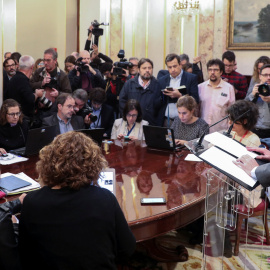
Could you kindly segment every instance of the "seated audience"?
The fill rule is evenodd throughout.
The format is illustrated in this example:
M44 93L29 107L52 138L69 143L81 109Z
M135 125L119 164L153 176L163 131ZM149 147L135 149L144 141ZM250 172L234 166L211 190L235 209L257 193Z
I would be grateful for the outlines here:
M245 98L246 100L250 100L249 97L249 96L252 92L253 88L254 88L255 84L259 84L260 82L260 77L259 79L260 71L261 67L267 64L270 64L270 58L267 56L261 56L255 61L253 69L253 73L249 86L247 94Z
M230 106L226 111L229 116L229 126L237 119L238 119L234 124L231 133L234 139L238 141L247 146L257 147L261 145L260 138L256 134L251 131L256 125L259 114L257 106L253 103L248 101L243 100L239 100ZM246 112L248 112L240 118L239 117Z
M98 180L100 173L107 165L106 160L102 154L100 149L90 138L78 132L69 132L59 136L49 145L40 150L40 161L36 164L40 182L43 187L39 190L31 192L24 198L19 227L20 234L19 241L19 249L22 262L22 269L37 269L41 270L56 269L116 269L116 260L127 259L134 251L136 242L115 196L109 190L98 187ZM28 258L31 253L31 259Z
M255 84L251 92L247 95L246 100L252 101L254 103L258 106L259 114L258 120L256 125L252 132L256 133L260 138L269 138L270 136L270 96L265 96L261 95L258 91L258 88L260 84L268 84L269 87L270 85L270 64L266 64L261 67L259 77L259 82Z
M234 52L230 51L227 51L223 53L222 58L225 68L225 72L222 74L222 78L233 86L235 93L235 98L236 100L243 99L246 97L248 87L246 77L239 73L235 71L236 64L235 66L236 61Z
M194 114L197 108L197 104L194 98L190 96L186 95L179 98L176 105L178 113L178 117L175 118L173 122L171 127L174 131L175 141L177 145L184 145L188 141L201 137L204 133L207 134L209 133L209 128L207 123L202 119L195 116Z
M65 66L65 72L68 74L73 68L74 70L76 59L73 55L68 55L70 56L67 56L64 62Z
M66 132L80 129L84 129L85 127L83 118L80 116L76 116L74 111L75 105L75 100L70 94L64 93L60 95L59 95L56 101L58 112L48 117L44 118L42 122L42 126L52 126L56 125L56 135L66 133Z
M200 107L200 112L201 118L205 120L209 126L217 122L226 116L226 109L235 102L235 96L234 89L232 85L224 81L221 77L224 72L224 64L221 60L217 59L208 60L207 67L209 79L203 83L199 84L198 89L199 87ZM210 133L213 132L223 130L228 128L228 122L229 121L225 120L210 128Z
M147 125L150 123L146 122L148 121L142 120L142 112L141 107L138 101L133 99L130 99L126 104L123 110L123 118L117 119L115 120L112 131L111 138L112 139L123 139L126 135L131 140L144 140L143 125Z
M3 155L7 151L25 146L28 130L28 123L23 120L23 115L20 106L18 102L12 99L8 99L3 102L1 107L0 114L0 147L5 149L5 151L0 150Z
M105 103L106 99L106 94L104 89L100 88L94 88L90 93L89 97L90 99L90 103L93 110L92 115L96 115L96 120L94 123L88 115L88 117L87 121L85 118L85 124L90 125L90 129L103 128L105 129L103 136L106 137L110 137L114 120L114 115L113 108Z

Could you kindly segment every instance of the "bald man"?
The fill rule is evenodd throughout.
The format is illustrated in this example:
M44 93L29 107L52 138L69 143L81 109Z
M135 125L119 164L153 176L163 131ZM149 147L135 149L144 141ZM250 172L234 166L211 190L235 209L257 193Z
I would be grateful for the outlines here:
M80 88L86 90L89 94L93 88L100 87L104 89L105 89L106 85L106 84L101 74L98 70L91 67L90 64L90 55L88 51L85 50L80 52L79 58L78 58L74 69L70 71L69 76L69 78L72 90L73 91Z

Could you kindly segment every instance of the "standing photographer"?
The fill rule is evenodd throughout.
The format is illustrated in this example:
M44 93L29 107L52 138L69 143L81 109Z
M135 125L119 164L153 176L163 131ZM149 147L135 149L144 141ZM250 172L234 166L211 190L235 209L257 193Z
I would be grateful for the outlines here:
M89 93L90 92L92 88L98 87L105 88L106 84L101 75L99 71L95 69L90 66L90 56L89 52L84 50L80 52L80 57L77 59L76 64L74 69L70 71L69 75L68 75L70 82L72 90L73 91L79 88L81 88L85 90Z
M254 130L251 130L261 138L269 138L270 136L270 91L269 87L270 83L270 64L265 64L267 65L262 66L260 70L259 78L260 80L260 84L255 84L254 88L249 90L245 99L254 102L258 107L259 111L259 115L257 123ZM262 85L265 84L267 85Z

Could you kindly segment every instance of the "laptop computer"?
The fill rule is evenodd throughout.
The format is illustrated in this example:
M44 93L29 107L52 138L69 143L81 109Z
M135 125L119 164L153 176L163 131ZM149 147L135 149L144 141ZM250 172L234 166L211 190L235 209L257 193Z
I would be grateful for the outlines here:
M52 142L56 135L56 126L50 126L46 127L43 127L35 129L29 129L26 142L25 147L24 147L8 151L11 153L22 156L28 156L38 154L41 149L45 146Z
M83 129L77 130L75 131L80 132L84 133L84 134L92 139L100 146L102 145L103 137L103 133L104 135L105 129L103 128L98 128L96 129Z
M186 146L179 145L181 146L177 146L175 143L174 133L173 129L164 127L152 126L148 125L144 125L143 128L145 139L146 145L149 147L159 149L164 149L176 151L184 148Z

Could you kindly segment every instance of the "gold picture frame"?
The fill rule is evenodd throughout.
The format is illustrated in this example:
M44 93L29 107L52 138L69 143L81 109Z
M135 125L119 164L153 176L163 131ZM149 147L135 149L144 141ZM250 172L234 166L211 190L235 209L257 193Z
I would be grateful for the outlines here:
M227 31L227 50L270 50L270 31L269 18L266 22L265 18L270 15L270 7L269 0L262 0L258 1L248 0L229 0L228 3Z

